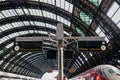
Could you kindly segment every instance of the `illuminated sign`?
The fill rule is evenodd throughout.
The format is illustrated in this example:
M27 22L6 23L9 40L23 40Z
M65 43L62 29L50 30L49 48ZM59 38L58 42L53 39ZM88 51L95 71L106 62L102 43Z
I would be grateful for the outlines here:
M105 51L106 49L106 42L104 41L78 41L78 51Z

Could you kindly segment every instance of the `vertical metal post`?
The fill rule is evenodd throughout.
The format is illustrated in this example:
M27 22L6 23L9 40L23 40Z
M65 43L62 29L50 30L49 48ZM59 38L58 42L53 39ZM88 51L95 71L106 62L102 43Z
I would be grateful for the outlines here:
M63 80L63 75L64 77L63 72L63 41L57 41L59 42L58 47L58 80Z
M56 34L58 42L58 80L63 80L63 46L64 40L63 42L64 34L63 30L64 32L63 25L62 23L58 23L57 25L57 29Z

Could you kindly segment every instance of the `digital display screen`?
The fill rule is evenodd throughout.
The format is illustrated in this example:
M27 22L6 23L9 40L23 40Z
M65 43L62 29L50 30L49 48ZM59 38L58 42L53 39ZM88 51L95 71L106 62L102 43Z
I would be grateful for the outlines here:
M20 42L15 42L15 46L19 46L20 50L19 48L19 51L42 51L42 41L18 41Z
M101 51L106 50L106 42L104 41L78 41L78 51Z

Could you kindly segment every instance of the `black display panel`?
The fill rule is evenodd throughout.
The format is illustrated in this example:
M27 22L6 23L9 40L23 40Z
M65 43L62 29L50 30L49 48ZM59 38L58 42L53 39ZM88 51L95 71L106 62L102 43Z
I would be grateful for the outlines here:
M106 49L106 42L104 41L78 41L78 51L105 51Z
M17 51L42 51L42 41L16 41L15 44L15 48L13 48ZM18 50L18 48L19 48L19 49Z

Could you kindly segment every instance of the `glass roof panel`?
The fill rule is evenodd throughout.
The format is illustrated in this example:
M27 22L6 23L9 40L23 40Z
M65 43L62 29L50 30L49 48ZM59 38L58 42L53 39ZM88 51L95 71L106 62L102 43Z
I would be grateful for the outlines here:
M10 34L9 35L4 37L0 39L0 44L10 39L11 38L13 38L24 34L37 33L43 34L47 34L49 33L45 31L35 30L28 30L26 31L22 31ZM51 33L51 36L57 36L55 34Z
M120 20L120 8L119 8L112 18L113 21L117 24Z
M25 8L23 9L26 15L30 15L28 9Z
M0 19L4 18L4 17L0 11Z
M79 55L78 59L84 64L84 62Z
M119 17L120 11L120 6L119 5L115 0L113 4L111 7L107 13L107 14L113 21L118 27L119 29L120 27L119 23L120 21L120 15Z
M88 60L86 56L85 56L83 52L81 52L81 53L87 62L87 60Z
M102 31L101 30L98 26L95 32L98 34Z
M85 35L82 30L78 27L76 27L77 32L82 36L86 36Z
M79 66L76 61L75 64L78 70Z
M15 11L16 11L18 15L23 15L24 13L22 9L15 9ZM8 11L14 11L14 9L10 10Z
M95 32L101 37L105 37L105 41L108 42L109 42L109 40L102 31L98 26Z
M92 21L89 16L85 14L85 13L81 11L80 13L80 17L82 21L86 23L88 25L90 25L91 21Z
M94 4L94 5L99 6L102 0L88 0Z
M2 14L0 14L0 16L1 18L4 18L4 15L5 17L17 16L17 14L24 15L24 11L26 15L36 15L36 16L44 16L45 17L51 18L56 20L56 14L53 14L53 13L47 11L43 11L41 12L41 10L38 10L38 9L30 9L29 10L25 8L23 10L22 9L15 9L17 13L17 14L10 14L8 15L7 13L12 12L14 11L14 9L10 9L10 10L4 10L4 11L1 11ZM57 15L57 18L59 18L57 20L67 25L70 26L70 21L69 21L65 19L63 17ZM31 24L27 21L25 22L25 24ZM43 15L42 15L42 12L43 12ZM2 15L2 14L4 14Z
M0 0L0 2L5 1L7 0Z
M118 26L120 29L120 23L119 21Z
M64 9L65 9L65 0L61 0L61 8Z
M5 47L8 48L9 48L13 46L15 44L13 42L9 44Z
M114 16L113 15L119 7L119 6L115 1L112 6L107 13L108 16L110 17Z
M80 63L77 58L76 62L80 65Z
M60 7L61 2L59 1L61 0L56 0L56 6L59 7Z
M69 2L65 1L65 10L68 11L69 11Z

